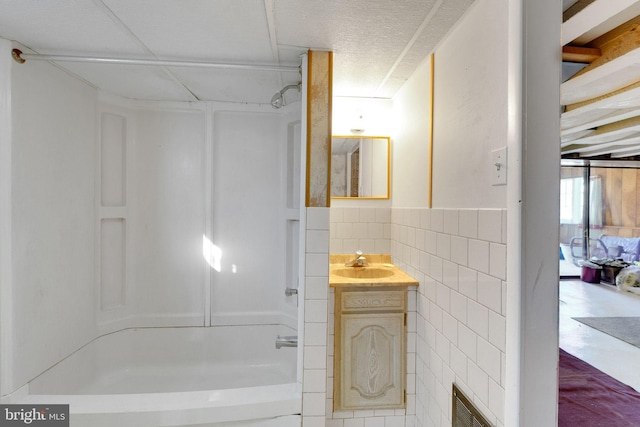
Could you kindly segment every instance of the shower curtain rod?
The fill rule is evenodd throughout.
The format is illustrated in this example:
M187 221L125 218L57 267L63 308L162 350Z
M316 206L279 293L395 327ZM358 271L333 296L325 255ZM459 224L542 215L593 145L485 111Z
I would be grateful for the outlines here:
M285 72L300 72L300 66L281 66L246 64L234 64L209 62L187 61L162 60L146 59L117 58L97 57L68 56L60 55L26 54L17 49L12 49L12 57L16 62L23 63L27 60L36 60L66 62L78 62L104 64L127 65L163 66L174 67L188 67L211 68L238 69L262 71Z

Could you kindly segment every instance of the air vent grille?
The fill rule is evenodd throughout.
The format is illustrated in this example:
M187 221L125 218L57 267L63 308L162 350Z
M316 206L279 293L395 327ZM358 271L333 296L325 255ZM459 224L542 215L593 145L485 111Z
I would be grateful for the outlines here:
M453 401L452 410L452 427L492 427L477 409L463 393L459 390L455 384L453 384L453 390L452 397Z

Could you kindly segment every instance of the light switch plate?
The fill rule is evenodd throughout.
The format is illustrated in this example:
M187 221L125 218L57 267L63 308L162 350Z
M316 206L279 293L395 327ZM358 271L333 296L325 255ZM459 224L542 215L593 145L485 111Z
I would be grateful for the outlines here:
M507 147L502 147L502 148L491 151L491 182L493 186L506 185L507 183Z

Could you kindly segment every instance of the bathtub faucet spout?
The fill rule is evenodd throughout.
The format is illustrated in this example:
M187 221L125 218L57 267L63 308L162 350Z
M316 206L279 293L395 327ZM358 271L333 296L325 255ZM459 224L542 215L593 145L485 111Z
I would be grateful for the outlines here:
M298 343L298 337L296 336L282 336L278 335L276 339L275 345L276 349L279 349L283 347L297 347Z

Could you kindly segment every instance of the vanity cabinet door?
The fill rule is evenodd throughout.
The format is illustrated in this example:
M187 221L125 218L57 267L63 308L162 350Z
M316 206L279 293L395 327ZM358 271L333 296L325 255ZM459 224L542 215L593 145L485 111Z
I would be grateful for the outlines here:
M374 313L370 314L342 314L342 361L340 369L341 399L342 409L391 408L404 408L404 373L402 360L405 354L404 343L404 313Z

